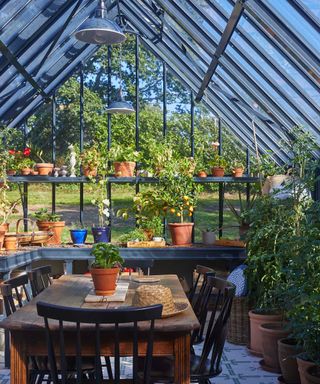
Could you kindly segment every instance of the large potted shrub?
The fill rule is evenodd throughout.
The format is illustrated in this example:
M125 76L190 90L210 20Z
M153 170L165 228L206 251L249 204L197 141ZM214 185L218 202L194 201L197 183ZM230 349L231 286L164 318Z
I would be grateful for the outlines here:
M120 255L119 248L111 243L96 243L92 249L91 254L95 259L92 265L90 270L92 277L96 295L111 295L115 292L116 284L116 280L120 269L119 268L123 263L124 261Z
M47 231L53 233L52 237L48 240L47 244L53 244L57 245L61 244L61 239L63 230L65 226L65 221L61 221L61 214L47 212L49 210L45 208L41 208L32 215L36 220L37 225L40 231Z
M115 172L115 177L133 177L136 166L136 162L139 160L140 156L139 152L135 150L133 146L122 146L116 144L111 147L109 153L109 158L113 161L113 165Z

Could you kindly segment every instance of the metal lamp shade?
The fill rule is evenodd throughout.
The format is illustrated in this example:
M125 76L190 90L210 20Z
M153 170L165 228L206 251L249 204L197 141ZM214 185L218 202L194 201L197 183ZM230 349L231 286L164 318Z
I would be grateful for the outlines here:
M79 28L75 34L75 36L77 39L86 43L95 44L104 44L109 45L122 43L126 38L120 26L114 22L108 19L93 17L93 18L86 20Z
M128 102L124 100L119 100L112 102L108 108L106 109L107 113L116 113L127 114L134 113L135 111L132 105Z

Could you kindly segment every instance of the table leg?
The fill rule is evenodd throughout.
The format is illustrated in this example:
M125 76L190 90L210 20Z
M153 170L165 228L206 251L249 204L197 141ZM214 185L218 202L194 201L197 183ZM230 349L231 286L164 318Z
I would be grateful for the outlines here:
M189 384L190 382L190 333L182 335L175 338L174 345L175 360L174 377L174 384Z
M11 374L10 384L27 384L27 373L28 375L27 368L28 368L27 363L26 346L24 341L22 335L18 334L14 332L11 332L11 356L10 354L11 362L11 370L10 374Z

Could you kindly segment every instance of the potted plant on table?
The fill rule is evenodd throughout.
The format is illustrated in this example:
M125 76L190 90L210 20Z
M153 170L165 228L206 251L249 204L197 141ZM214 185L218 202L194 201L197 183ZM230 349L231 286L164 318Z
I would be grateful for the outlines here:
M244 172L244 168L245 168L243 164L240 160L234 160L232 163L232 176L235 177L242 177Z
M194 223L186 220L191 219L197 202L197 194L200 190L201 186L193 182L194 160L190 158L174 158L170 161L168 161L164 169L161 173L159 179L159 186L158 193L162 200L163 210L166 216L176 219L180 222L172 222L168 224L171 234L173 245L187 245L192 243L192 232Z
M96 295L111 295L115 292L116 282L117 277L120 270L120 266L125 262L120 255L119 249L120 248L112 244L98 243L93 246L91 253L95 258L90 270L92 277Z
M38 227L40 231L44 231L53 232L53 236L48 240L47 244L53 244L57 245L61 244L61 240L62 232L65 226L65 221L61 221L61 214L47 212L49 210L45 208L41 208L33 214L33 218L35 218Z
M115 143L111 148L109 152L109 158L113 161L113 165L115 172L115 177L134 177L134 171L136 167L136 162L140 159L140 155L138 151L132 146L123 147Z
M206 245L212 245L215 243L216 239L216 230L210 227L207 227L206 229L202 231L202 243Z
M212 168L212 176L217 177L223 177L225 173L225 169L227 166L227 161L224 159L225 158L217 153L215 153L214 156L213 160L211 160L210 164Z
M72 241L74 245L84 245L87 237L88 230L86 228L85 229L81 223L77 224L73 224L71 229L70 230L70 234Z

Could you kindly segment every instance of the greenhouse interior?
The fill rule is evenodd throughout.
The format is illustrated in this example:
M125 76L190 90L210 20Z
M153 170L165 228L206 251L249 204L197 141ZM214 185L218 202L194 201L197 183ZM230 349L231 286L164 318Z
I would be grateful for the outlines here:
M320 384L320 26L320 0L0 0L0 384L80 383L269 384Z

